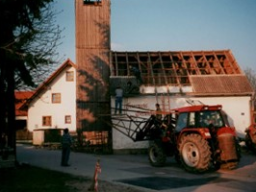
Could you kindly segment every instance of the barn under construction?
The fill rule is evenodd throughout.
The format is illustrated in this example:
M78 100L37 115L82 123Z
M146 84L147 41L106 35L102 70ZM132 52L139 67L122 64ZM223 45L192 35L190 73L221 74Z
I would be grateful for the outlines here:
M77 131L87 136L92 132L96 132L100 133L99 139L101 144L114 149L125 148L131 148L135 145L123 145L125 139L111 128L111 108L114 104L114 91L117 86L121 86L125 93L124 109L129 104L142 105L148 108L152 108L156 102L160 103L162 108L166 110L182 105L187 102L179 100L184 100L196 98L207 103L226 104L227 111L233 111L228 107L238 99L244 100L246 107L242 107L242 111L230 115L230 119L234 120L237 115L242 118L241 123L234 123L235 126L241 126L241 130L251 122L251 113L254 109L251 107L253 91L248 80L240 68L235 58L230 50L194 51L179 51L123 52L111 51L110 42L110 0L75 0L76 18L76 53L77 75ZM140 73L141 80L131 72L131 67L136 68ZM97 118L103 114L109 114L104 116L104 122Z
M155 103L159 103L163 111L168 111L175 108L193 104L197 102L212 105L217 104L221 104L228 115L232 126L236 127L239 137L244 137L244 130L251 122L253 114L253 91L247 78L243 73L230 50L214 50L212 51L205 51L145 52L111 52L111 71L110 84L112 96L112 106L114 106L114 89L121 85L125 92L124 107L124 113L130 116L143 116L143 114L131 108L133 106L151 110L154 110ZM147 143L135 144L123 135L122 130L116 131L120 125L120 118L112 117L112 121L114 125L118 125L113 131L113 150L141 148L147 147ZM141 73L142 83L139 83L131 71L131 67L136 67Z

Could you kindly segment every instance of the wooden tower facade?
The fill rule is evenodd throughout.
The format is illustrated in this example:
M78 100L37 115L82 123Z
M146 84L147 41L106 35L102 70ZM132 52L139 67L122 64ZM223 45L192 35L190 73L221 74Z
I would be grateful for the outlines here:
M109 88L110 66L110 0L75 0L76 36L76 63L78 68L77 71L77 131L87 136L94 133L99 133L103 138L99 139L110 144L110 128L99 118L100 114L110 114L110 101Z

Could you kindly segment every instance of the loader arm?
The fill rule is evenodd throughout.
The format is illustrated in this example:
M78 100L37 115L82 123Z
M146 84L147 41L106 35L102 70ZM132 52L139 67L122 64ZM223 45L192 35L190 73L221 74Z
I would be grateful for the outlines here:
M135 142L138 141L142 141L149 140L151 139L150 135L152 131L154 128L155 117L154 116L150 116L149 118L134 116L126 114L122 114L124 115L112 115L111 119L112 119L111 123L110 123L102 118L101 120L108 124L113 128L120 132L131 139Z

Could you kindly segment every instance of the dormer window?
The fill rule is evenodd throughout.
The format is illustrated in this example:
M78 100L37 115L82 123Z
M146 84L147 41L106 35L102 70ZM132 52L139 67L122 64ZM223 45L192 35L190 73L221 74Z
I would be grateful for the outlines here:
M101 5L102 1L103 0L83 0L84 4L91 5Z

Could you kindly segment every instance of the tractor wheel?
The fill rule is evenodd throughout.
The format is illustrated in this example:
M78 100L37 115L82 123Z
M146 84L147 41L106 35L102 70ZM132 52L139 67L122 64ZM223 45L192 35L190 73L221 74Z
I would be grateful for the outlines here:
M248 132L245 137L245 139L246 147L254 153L256 153L256 144L254 143L253 142Z
M183 137L182 138L179 145L179 150L181 159L181 163L186 170L190 172L202 172L206 171L210 168L211 162L211 153L210 148L207 141L200 136L202 135L194 134L190 134Z
M150 145L148 153L148 157L151 165L155 167L159 167L164 166L164 165L166 161L166 155L162 146L160 145L162 144L157 144L155 141L154 143Z

